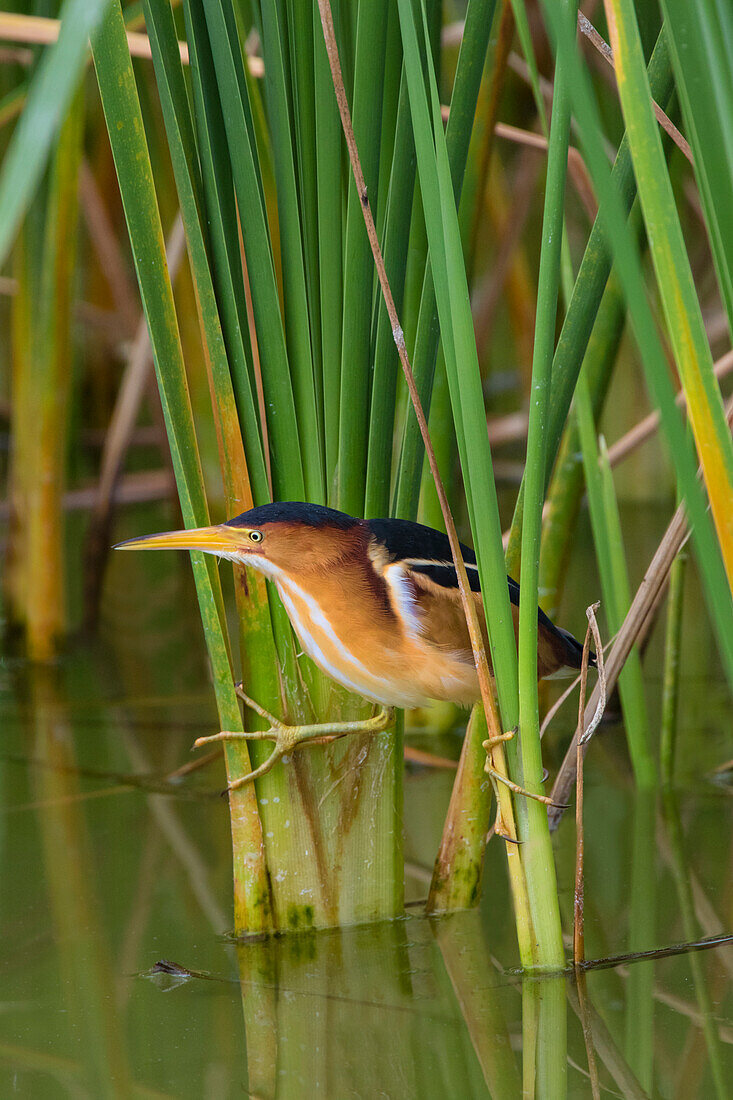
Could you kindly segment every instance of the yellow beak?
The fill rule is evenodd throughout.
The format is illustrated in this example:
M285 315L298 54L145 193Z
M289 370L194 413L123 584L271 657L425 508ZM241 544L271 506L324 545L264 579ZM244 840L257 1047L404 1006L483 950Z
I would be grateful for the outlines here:
M202 528L159 533L127 540L114 546L114 549L169 549L194 550L215 554L230 554L235 551L243 549L245 531L223 525L214 525Z

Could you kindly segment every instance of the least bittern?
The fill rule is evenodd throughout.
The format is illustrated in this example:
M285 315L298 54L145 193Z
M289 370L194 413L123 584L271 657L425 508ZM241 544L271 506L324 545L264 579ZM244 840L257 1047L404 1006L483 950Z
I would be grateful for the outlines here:
M417 523L393 519L359 519L322 506L291 502L262 505L220 525L147 536L118 544L125 549L171 548L204 551L259 570L276 586L302 648L328 676L351 691L382 706L377 716L362 721L304 726L287 726L240 692L244 701L271 724L269 731L225 732L197 740L196 745L233 738L274 739L274 752L261 767L237 782L237 786L267 772L284 754L302 742L332 734L383 732L395 707L417 707L431 700L446 700L469 706L480 698L478 679L448 539L445 535ZM581 667L582 646L570 633L557 627L538 609L538 678L549 678ZM488 643L475 554L464 545L462 550L488 653ZM518 620L519 585L507 577L516 633Z

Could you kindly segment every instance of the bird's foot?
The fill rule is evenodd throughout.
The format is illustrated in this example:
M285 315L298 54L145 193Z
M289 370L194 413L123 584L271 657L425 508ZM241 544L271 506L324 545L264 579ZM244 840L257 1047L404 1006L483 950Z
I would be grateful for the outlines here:
M518 727L515 728L507 732L489 738L482 742L482 744L487 753L496 745L505 743L513 739L518 731Z
M489 755L492 748L501 743L511 740L517 734L517 728L508 732L481 742L488 755L484 765L484 771L494 780L502 783L514 793L540 802L548 806L565 809L567 805L554 802L550 797L532 792L515 783L502 773L492 766Z
M223 731L214 735L198 738L194 744L194 748L223 741L238 740L274 740L275 746L272 753L257 769L231 783L228 790L235 790L269 772L279 760L303 743L317 744L325 738L329 739L354 733L375 734L383 732L392 720L394 709L384 707L372 718L353 721L318 723L306 725L288 725L275 717L245 696L238 686L238 694L262 717L271 724L269 729L258 731Z

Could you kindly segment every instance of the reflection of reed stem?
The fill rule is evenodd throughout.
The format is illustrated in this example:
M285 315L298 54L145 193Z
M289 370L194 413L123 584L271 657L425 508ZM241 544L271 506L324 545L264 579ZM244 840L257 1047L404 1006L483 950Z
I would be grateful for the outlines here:
M691 941L697 937L699 929L695 916L691 881L684 853L683 836L677 801L674 792L668 788L663 794L663 809L669 840L672 870L676 885L680 914L686 940ZM728 1080L725 1073L717 1028L714 1018L712 1004L701 957L697 952L690 952L688 957L700 1013L702 1020L701 1024L708 1056L708 1062L716 1096L722 1100L729 1096Z

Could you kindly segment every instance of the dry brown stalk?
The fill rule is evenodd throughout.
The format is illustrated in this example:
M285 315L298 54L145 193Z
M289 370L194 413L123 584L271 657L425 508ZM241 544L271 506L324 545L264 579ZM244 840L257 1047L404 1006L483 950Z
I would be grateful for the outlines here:
M568 169L570 177L587 212L592 220L597 216L597 204L591 180L581 153L575 146L569 145L568 150ZM547 153L548 143L544 135L529 131L501 122L497 122L494 131L495 136L513 143L536 149Z
M36 45L51 45L58 39L61 20L51 18L8 13L0 13L0 40L18 42ZM129 50L132 57L148 59L152 57L151 45L147 35L139 32L127 31L127 37ZM264 65L261 58L247 55L247 61L250 72L254 77L262 77L264 73ZM187 42L178 42L181 60L184 65L189 65L189 54Z
M137 503L171 498L175 496L175 482L171 469L156 469L127 474L120 478L115 491L115 503L120 504ZM96 483L65 491L62 498L62 508L67 512L81 511L94 508L99 498L99 484ZM8 500L0 500L0 520L6 522L10 514L10 504Z
M612 50L588 19L579 11L578 16L578 27L581 32L590 42L615 73L615 67ZM690 164L694 164L691 147L679 130L672 122L656 101L652 101L655 115L660 125L670 137L673 142L679 148Z
M143 397L151 375L153 361L147 323L144 316L139 321L135 337L132 343L103 447L100 466L99 486L88 534L85 554L86 562L85 621L89 624L93 622L97 613L103 571L109 544L109 531L116 488ZM167 243L167 254L170 277L174 279L185 253L185 235L180 213L176 218Z

